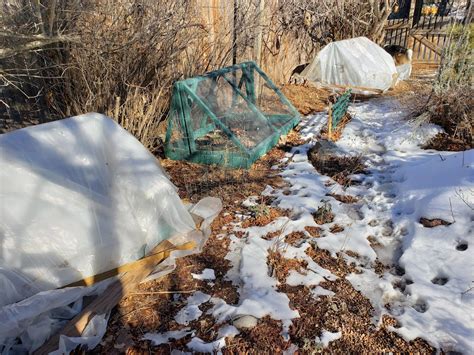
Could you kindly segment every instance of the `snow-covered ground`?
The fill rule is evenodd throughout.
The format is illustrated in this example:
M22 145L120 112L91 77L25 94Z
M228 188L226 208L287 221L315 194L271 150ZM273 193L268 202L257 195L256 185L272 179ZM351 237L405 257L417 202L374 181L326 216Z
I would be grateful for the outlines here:
M176 316L175 320L184 326L200 316L199 304L210 302L214 305L208 311L222 327L217 340L207 344L195 337L188 346L191 350L200 351L218 350L225 346L225 338L239 333L240 329L267 315L283 322L282 337L289 339L288 330L293 320L301 315L290 307L289 297L278 289L279 283L267 261L271 251L279 252L284 258L303 261L307 270L291 270L285 282L289 285L305 285L310 287L315 301L320 297L331 297L334 293L317 285L324 281L335 281L337 277L319 265L305 253L312 243L334 255L342 254L347 262L357 264L357 272L346 276L351 284L369 299L374 308L373 323L378 326L383 315L388 314L396 319L401 327L391 328L408 341L420 337L439 350L472 353L474 346L474 231L474 150L456 153L422 150L420 146L441 129L431 125L415 126L404 119L404 110L394 98L382 98L351 106L352 119L337 144L340 154L362 156L368 172L354 177L361 183L344 189L328 177L318 174L308 159L307 154L326 119L324 114L307 117L302 124L301 136L309 142L293 149L281 163L282 175L291 187L280 190L267 187L263 194L275 196L275 206L291 211L289 217L279 217L266 226L244 228L239 224L233 225L233 231L243 233L244 237L223 234L221 238L231 238L230 249L226 258L233 264L226 276L239 290L239 302L236 306L198 291L188 298L188 303ZM323 204L330 205L335 216L334 222L318 226L312 215ZM314 341L324 348L344 335L340 331L314 334ZM170 338L182 337L191 331L187 328L181 332L145 335L159 344ZM295 246L285 243L284 237L293 232L302 232L307 237ZM427 228L420 223L420 218L440 219L451 224ZM328 193L357 196L358 202L345 204L328 195ZM319 227L323 230L319 238L312 237L304 227ZM207 270L195 278L214 280L214 271ZM384 273L374 271L376 260L387 266ZM329 230L336 224L344 228L343 232L333 233ZM270 233L278 233L277 239L264 238ZM255 204L255 198L246 200L247 205Z

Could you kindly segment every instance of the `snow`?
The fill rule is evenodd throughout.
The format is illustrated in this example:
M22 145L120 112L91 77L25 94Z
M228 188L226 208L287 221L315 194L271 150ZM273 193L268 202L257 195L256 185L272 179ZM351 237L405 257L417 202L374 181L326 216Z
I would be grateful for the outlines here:
M231 325L225 325L218 330L218 336L219 338L224 337L233 337L239 334L239 330L235 327Z
M321 344L323 348L324 348L328 347L330 342L334 341L341 338L343 333L339 332L332 332L324 330L319 338L317 336L315 341L317 344Z
M474 243L474 193L474 151L442 153L420 149L420 145L441 130L435 125L415 125L403 119L404 109L394 99L380 99L353 106L352 111L353 118L344 130L343 137L336 143L340 155L363 156L370 175L358 176L362 184L343 189L339 185L325 186L331 179L318 174L307 159L307 151L312 147L312 142L295 148L287 155L289 163L282 175L290 184L290 194L284 194L280 191L272 191L280 208L291 209L297 217L291 224L293 230L303 231L305 226L315 226L310 214L324 203L329 203L335 216L334 222L322 226L322 237L312 240L321 248L330 251L334 257L339 252L353 251L358 258L344 256L348 262L356 262L360 273L348 275L347 279L370 300L374 308L374 323L379 323L382 315L389 312L385 305L390 304L391 313L402 325L394 330L408 340L420 337L439 349L468 352L474 345L474 296L472 290L474 263L473 249L469 247ZM291 271L286 282L291 285L318 285L322 276ZM329 192L359 196L359 202L348 205L327 196ZM444 219L452 225L427 228L419 223L420 217ZM307 125L302 131L303 139L315 137L314 121L324 119L322 114L310 118ZM392 267L391 271L379 276L372 270L373 262L377 259ZM333 234L328 230L336 223L344 227L344 232ZM372 247L367 238L371 234L380 246ZM392 272L396 266L404 275L399 276Z
M204 342L201 338L195 337L188 343L187 342L187 347L191 350L195 352L204 353L210 353L212 354L221 349L226 345L225 340L225 338L221 338L215 341L208 343Z
M226 277L239 287L238 289L240 298L237 306L227 304L226 302L218 298L212 298L211 301L215 304L211 312L218 322L223 322L239 315L251 315L257 318L261 318L268 315L277 320L290 320L299 316L298 312L290 308L287 295L277 291L278 281L273 277L269 275L268 267L267 263L268 251L272 246L273 242L260 238L268 233L265 231L274 228L260 227L254 227L248 228L248 237L240 239L233 237L229 253L226 258L231 260L233 266ZM282 222L278 221L275 223L279 224Z
M393 102L384 103L370 102L355 108L356 119L349 124L339 145L350 152L368 154L369 165L373 173L373 185L371 190L375 193L371 202L377 212L374 217L379 220L391 220L393 233L381 233L380 227L373 228L379 233L378 240L385 248L391 250L393 264L397 264L406 273L401 277L395 277L387 273L379 279L369 271L349 278L371 301L380 312L384 312L383 304L389 303L402 327L393 329L409 341L419 336L431 344L446 351L458 351L469 352L474 346L474 298L472 293L463 293L472 286L474 267L473 249L461 251L455 248L465 242L468 246L474 242L473 224L474 186L474 150L462 152L440 152L422 150L418 146L440 130L432 125L420 126L413 134L411 125L398 119L401 113ZM422 218L440 218L453 224L428 229L418 222ZM382 147L381 160L370 156L375 146ZM393 284L399 280L407 284L403 291L394 289ZM363 122L363 137L358 133ZM351 132L355 140L348 139ZM384 120L381 126L380 117Z
M203 270L201 274L197 274L191 273L191 274L194 279L201 280L215 280L215 274L213 269L209 269L207 268Z
M175 317L175 319L178 324L187 325L192 321L196 320L202 315L202 311L199 308L200 305L210 300L212 297L200 291L196 291L193 295L188 298L186 306L179 311Z
M168 331L163 333L146 333L143 337L144 340L151 340L152 344L156 346L167 343L172 339L176 339L177 340L182 338L188 335L193 333L189 328L185 328L181 330L172 331Z
M305 253L311 242L335 256L341 254L347 262L356 264L359 272L346 276L352 285L369 299L374 308L373 323L380 324L382 314L389 314L398 320L402 327L392 329L409 341L419 336L434 346L445 350L466 351L473 347L474 323L471 315L474 308L474 297L471 291L474 266L474 258L472 254L473 232L474 151L452 153L423 150L419 147L441 129L435 125L414 124L404 119L405 109L393 99L383 98L352 106L353 118L336 144L338 155L362 156L369 174L355 176L361 184L344 188L325 176L318 174L307 158L307 153L325 120L325 114L310 116L303 123L301 135L307 143L292 149L280 163L286 165L281 174L290 184L286 191L267 187L263 193L275 197L275 205L282 209L290 210L290 217L279 217L264 227L239 228L234 226L234 231L244 233L243 239L230 234L231 244L227 258L233 264L226 277L239 287L240 300L238 306L228 305L222 299L211 298L214 306L211 312L220 323L239 315L248 314L258 318L268 315L284 323L282 335L286 336L292 319L298 316L298 312L291 309L287 296L277 290L278 282L271 274L267 262L270 250L279 251L285 258L303 260L308 266L303 270L290 270L285 283L291 286L303 285L310 288L316 302L320 296L331 297L334 293L318 286L323 281L333 281L337 278L314 261ZM315 223L312 214L322 204L329 204L335 216L334 222L320 226ZM419 223L421 217L443 219L454 224L427 229ZM303 232L306 236L297 247L284 242L284 236L296 231ZM345 194L357 197L358 202L347 204L337 201L329 193ZM324 331L318 341L325 346L343 334ZM389 266L390 270L380 275L374 269L376 259ZM314 238L304 229L309 226L322 228L321 237ZM248 207L255 206L258 197L252 196L243 205ZM330 228L336 224L345 228L343 232L331 233ZM280 233L273 241L263 239L268 233ZM368 236L375 238L377 244L372 246Z

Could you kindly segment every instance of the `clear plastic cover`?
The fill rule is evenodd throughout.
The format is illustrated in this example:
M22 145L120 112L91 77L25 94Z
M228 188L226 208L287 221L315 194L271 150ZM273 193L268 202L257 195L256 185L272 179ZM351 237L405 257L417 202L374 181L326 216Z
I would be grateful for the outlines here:
M317 55L313 61L304 70L300 75L311 81L319 82L323 84L333 85L350 86L356 88L360 88L375 89L384 91L396 84L398 75L393 59L389 53L375 43L364 37L358 37L356 38L333 42L325 46Z
M253 162L271 146L270 141L274 143L276 136L286 133L290 126L294 125L298 117L296 109L288 102L264 73L251 61L234 66L220 69L197 77L186 79L175 84L171 105L165 151L172 159L187 159L203 163L220 163L239 168L245 159ZM220 153L224 159L236 159L236 162L220 162Z
M193 219L177 195L175 187L168 179L155 158L137 140L114 121L100 114L87 114L76 117L14 131L0 136L0 307L19 301L41 291L50 290L105 271L142 257L161 241L177 234L185 234L194 229Z

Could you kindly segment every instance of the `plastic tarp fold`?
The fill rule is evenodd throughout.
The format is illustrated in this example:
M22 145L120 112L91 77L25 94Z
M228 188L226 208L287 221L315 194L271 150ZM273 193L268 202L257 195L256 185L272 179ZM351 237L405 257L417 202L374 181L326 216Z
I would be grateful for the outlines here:
M364 37L359 37L330 43L318 53L314 59L302 72L301 76L311 81L318 82L324 85L334 85L347 86L355 88L380 90L384 91L395 85L398 77L398 74L392 56L375 43Z

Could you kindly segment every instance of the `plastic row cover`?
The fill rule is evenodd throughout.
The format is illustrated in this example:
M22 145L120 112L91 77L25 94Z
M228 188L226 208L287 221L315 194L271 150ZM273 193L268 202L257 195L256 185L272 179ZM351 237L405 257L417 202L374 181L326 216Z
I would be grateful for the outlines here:
M0 308L0 354L14 354L35 351L51 336L82 310L84 297L98 295L104 292L114 279L108 279L90 287L75 287L45 291L34 295L22 301L5 306ZM171 252L169 257L162 262L151 276L145 281L165 275L174 269L176 258L199 252L210 234L210 225L222 208L221 200L209 197L203 199L191 207L190 211L203 218L200 231L195 230L183 235L177 235L167 240L177 246L191 241L195 243L196 248L192 250L178 250ZM100 342L107 329L108 314L98 314L91 319L81 336L75 337L60 336L58 350L53 354L68 354L79 345L83 345L90 350L94 349Z
M370 89L375 89L384 91L395 85L398 77L397 71L392 56L379 46L365 37L359 37L330 43L321 50L314 59L303 71L300 75L311 81L319 82L323 84L332 85L350 86L355 88Z
M54 289L113 268L142 257L161 241L177 234L185 234L194 229L193 219L177 195L175 186L170 182L154 157L133 137L112 120L100 114L88 114L76 117L23 129L0 136L0 268L0 307L18 301L42 291Z

